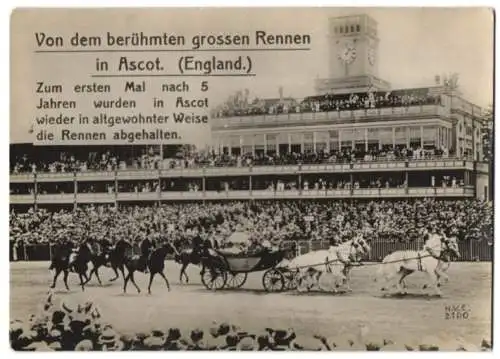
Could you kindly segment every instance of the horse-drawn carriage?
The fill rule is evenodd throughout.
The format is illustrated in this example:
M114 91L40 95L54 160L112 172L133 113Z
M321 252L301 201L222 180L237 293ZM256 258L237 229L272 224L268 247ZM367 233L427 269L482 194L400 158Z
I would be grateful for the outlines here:
M262 282L264 289L269 292L280 292L286 289L292 289L295 284L295 273L291 271L284 265L284 261L291 250L290 248L275 248L271 247L262 247L255 251L236 251L229 249L215 250L211 250L211 263L202 273L202 282L207 289L215 290L219 290L224 288L233 289L242 287L245 283L249 273L263 271ZM247 244L249 238L246 234L236 232L228 241L233 245Z

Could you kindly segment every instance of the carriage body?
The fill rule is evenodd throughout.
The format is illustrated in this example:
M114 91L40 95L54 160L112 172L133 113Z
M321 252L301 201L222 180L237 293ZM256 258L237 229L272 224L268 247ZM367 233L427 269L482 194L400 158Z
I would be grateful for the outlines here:
M288 269L284 266L279 266L283 261L289 251L288 249L265 249L260 251L251 253L230 253L223 250L214 250L218 265L205 271L204 275L202 275L202 281L206 288L211 290L230 289L239 288L245 284L249 273L256 272L265 271L262 278L262 283L265 290L274 292L281 291L289 287L288 281L291 277Z
M222 251L217 251L218 254L224 259L227 270L234 273L246 273L266 270L277 266L284 258L286 254L286 250L266 250L252 253L238 254L226 253Z

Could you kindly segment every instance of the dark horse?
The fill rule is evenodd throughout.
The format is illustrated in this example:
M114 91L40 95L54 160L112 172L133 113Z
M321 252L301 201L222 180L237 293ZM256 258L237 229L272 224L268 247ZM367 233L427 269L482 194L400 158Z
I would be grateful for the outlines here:
M180 275L179 280L181 284L184 275L187 284L189 282L189 278L186 272L186 270L189 264L197 265L201 265L203 268L202 253L193 249L182 249L179 253L175 255L174 260L181 265ZM202 267L202 273L204 271Z
M57 279L62 271L64 275L63 279L66 289L69 290L67 279L71 268L70 267L69 261L73 246L68 243L56 245L55 250L49 270L55 269L55 271L51 288L55 288ZM88 269L88 263L92 257L92 253L90 249L87 245L83 244L78 247L75 259L72 264L72 268L79 275L80 283L83 292L85 283L89 281L86 273ZM85 277L86 281L83 281Z
M177 253L176 248L170 242L165 242L158 248L154 249L146 260L146 265L149 270L149 277L148 293L151 294L151 286L155 275L158 274L165 280L168 290L170 291L170 285L164 273L166 256L169 254ZM144 268L143 259L137 255L136 255L125 258L125 266L128 272L127 276L125 277L123 290L125 294L129 279L133 283L139 293L141 292L139 286L135 283L134 274L135 271L145 272L146 268Z
M129 246L117 244L116 246L102 246L103 250L92 256L91 260L93 267L85 284L89 282L94 274L98 280L99 284L103 285L99 276L99 268L103 266L109 267L113 270L115 274L114 278L108 280L112 282L119 278L118 269L122 274L123 278L125 278L124 270L124 266L126 254L128 247Z
M174 258L175 262L181 264L180 276L179 279L181 284L183 276L185 277L187 283L189 283L189 278L186 272L188 265L191 264L202 267L200 274L202 275L205 273L205 269L206 265L211 266L213 257L209 253L209 249L213 248L210 243L205 241L206 242L194 243L193 248L184 249L177 253Z

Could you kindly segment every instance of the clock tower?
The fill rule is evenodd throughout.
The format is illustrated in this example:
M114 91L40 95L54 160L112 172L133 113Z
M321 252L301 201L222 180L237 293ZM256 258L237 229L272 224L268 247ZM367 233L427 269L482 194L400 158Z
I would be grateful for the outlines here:
M330 93L340 93L359 92L371 90L386 90L390 89L390 84L378 77L378 53L379 41L376 21L368 15L355 15L332 18L329 19L329 79L317 79L316 88L317 94Z

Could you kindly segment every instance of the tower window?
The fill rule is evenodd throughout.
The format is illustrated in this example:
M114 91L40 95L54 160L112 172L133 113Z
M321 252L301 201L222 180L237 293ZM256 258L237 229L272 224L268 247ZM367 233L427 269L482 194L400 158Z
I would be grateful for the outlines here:
M349 32L349 28L346 24L345 26L345 33L348 33Z
M358 25L360 24L356 25L356 31L359 32L360 32L360 25Z
M335 33L338 33L338 27L335 27L334 30Z
M351 25L351 32L352 32L356 31L354 29L354 25Z
M339 31L342 35L343 31L343 28L341 27L338 29L341 31Z

